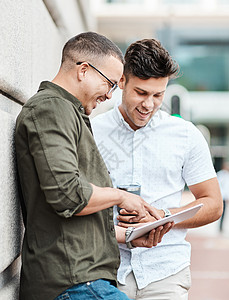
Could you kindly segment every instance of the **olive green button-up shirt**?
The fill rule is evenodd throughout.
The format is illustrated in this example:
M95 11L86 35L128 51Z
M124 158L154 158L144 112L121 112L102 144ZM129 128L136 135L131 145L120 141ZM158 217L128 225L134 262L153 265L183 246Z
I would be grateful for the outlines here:
M91 183L101 187L107 187L112 186L106 167L100 155L92 136L89 118L84 114L84 110L80 102L72 95L60 87L50 82L42 82L38 92L23 107L18 117L16 127L16 148L18 169L26 213L25 222L25 233L22 254L22 265L20 295L20 300L49 300L53 299L66 289L73 285L101 278L112 280L116 280L116 275L119 264L119 253L115 235L113 220L113 209L109 208L87 216L74 216L87 205L92 193Z

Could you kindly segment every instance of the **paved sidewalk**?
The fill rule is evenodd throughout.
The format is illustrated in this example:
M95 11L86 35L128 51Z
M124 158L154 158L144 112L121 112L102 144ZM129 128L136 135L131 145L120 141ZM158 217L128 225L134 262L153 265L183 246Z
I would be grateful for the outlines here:
M187 235L187 240L191 242L192 246L191 268L192 282L192 286L189 293L189 300L229 300L229 238L220 236L201 235L192 232Z
M225 213L224 230L223 234L219 234L219 221L207 225L196 229L189 229L187 239L192 244L191 268L192 282L192 286L189 293L189 300L229 300L229 206Z

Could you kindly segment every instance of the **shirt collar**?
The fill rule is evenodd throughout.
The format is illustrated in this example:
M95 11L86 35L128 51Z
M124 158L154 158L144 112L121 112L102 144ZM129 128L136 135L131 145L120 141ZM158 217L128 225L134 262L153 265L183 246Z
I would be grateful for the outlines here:
M63 88L58 85L54 84L53 82L47 81L42 81L40 85L38 91L38 92L43 90L48 89L52 90L53 93L57 92L58 96L61 96L67 100L73 103L81 113L85 114L85 112L84 108L79 100L74 96Z
M133 131L133 130L129 125L124 119L120 111L118 106L120 105L115 105L113 112L114 119L115 119L118 124L118 125L123 126L125 126L128 130Z

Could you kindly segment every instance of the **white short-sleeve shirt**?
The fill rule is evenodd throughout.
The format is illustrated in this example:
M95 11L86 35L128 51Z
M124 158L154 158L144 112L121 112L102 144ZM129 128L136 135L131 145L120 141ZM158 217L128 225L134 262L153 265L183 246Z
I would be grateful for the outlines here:
M157 112L146 126L134 131L124 120L117 106L113 109L92 119L92 128L97 145L110 173L114 185L137 183L141 185L141 197L153 206L159 209L164 208L179 207L185 183L189 186L216 177L207 143L201 133L192 123L176 117L171 116L161 110ZM164 236L162 242L153 248L137 248L130 250L124 245L120 243L121 263L118 273L118 280L121 284L125 284L125 277L133 270L137 282L138 288L142 289L150 283L165 278L178 272L190 264L190 244L185 241L186 230L178 229L173 229Z

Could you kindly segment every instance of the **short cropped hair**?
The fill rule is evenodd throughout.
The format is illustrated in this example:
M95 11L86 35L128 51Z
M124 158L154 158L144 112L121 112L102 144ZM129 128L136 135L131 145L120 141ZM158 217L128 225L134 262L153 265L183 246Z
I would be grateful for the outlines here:
M155 39L143 39L133 43L127 48L125 56L124 72L127 82L130 75L135 76L141 79L158 78L166 77L173 78L178 77L179 73L179 68L178 64L174 61L166 49L162 47L161 43Z
M88 61L91 63L96 62L100 59L102 59L106 56L113 56L118 59L124 64L124 60L123 55L120 49L114 43L104 36L94 32L84 32L70 39L65 45L62 52L62 57L61 66L65 68L65 69L69 69L73 67L77 61Z

